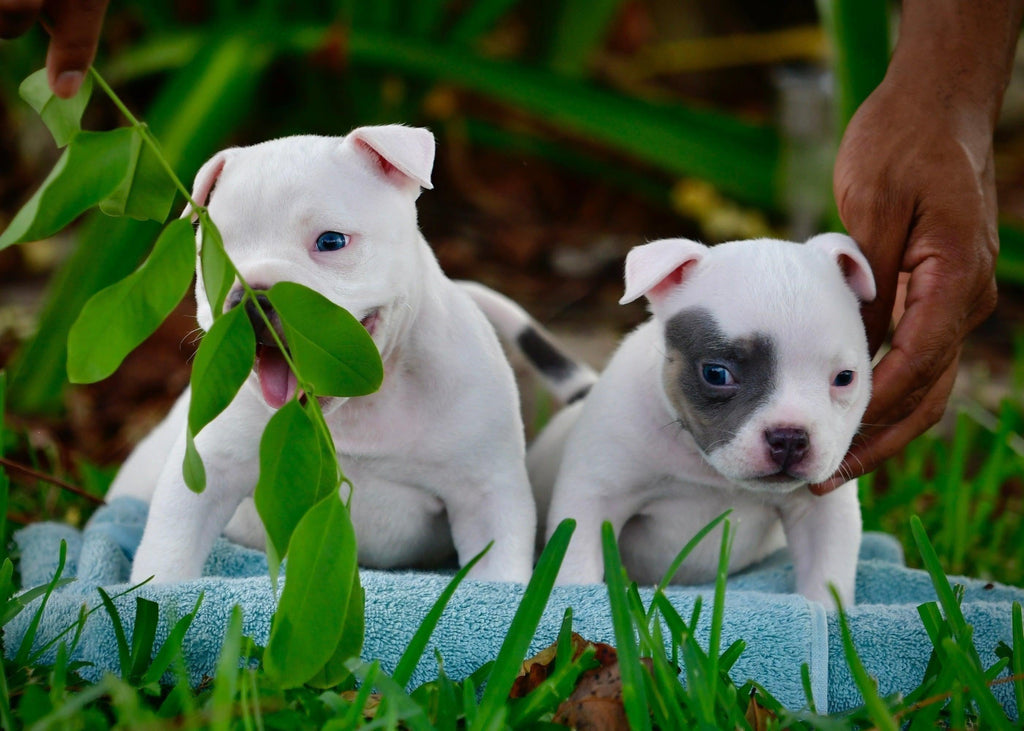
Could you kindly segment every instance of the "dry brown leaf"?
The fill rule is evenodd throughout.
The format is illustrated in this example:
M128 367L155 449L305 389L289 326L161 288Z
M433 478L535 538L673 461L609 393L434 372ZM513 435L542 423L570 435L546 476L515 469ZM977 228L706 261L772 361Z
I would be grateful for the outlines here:
M770 726L770 722L777 718L775 713L761 705L758 701L756 691L752 691L745 714L745 718L750 725L753 731L767 731Z

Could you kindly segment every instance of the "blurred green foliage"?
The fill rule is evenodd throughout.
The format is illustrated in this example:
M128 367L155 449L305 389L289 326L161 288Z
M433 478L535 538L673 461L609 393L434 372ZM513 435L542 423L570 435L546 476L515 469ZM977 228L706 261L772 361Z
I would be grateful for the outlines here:
M595 69L608 35L623 10L623 0L468 0L459 3L446 0L301 0L293 2L221 0L200 6L165 0L115 4L109 11L98 69L142 108L132 110L150 125L179 176L188 181L204 159L227 144L295 133L343 134L356 125L388 122L425 123L440 131L454 121L470 143L515 149L627 187L657 194L669 206L671 189L614 162L626 156L660 176L702 180L728 198L764 211L778 210L783 200L779 134L774 126L643 90L627 91L602 83ZM12 409L23 412L52 413L61 410L68 329L90 295L131 272L150 248L159 229L151 223L111 219L96 212L81 224L72 258L53 279L36 338L27 343L10 364ZM845 119L880 78L888 58L888 2L882 1L819 0L818 8L832 43L840 121ZM0 46L0 92L13 108L17 83L40 65L45 53L46 36L38 29L28 37ZM1024 243L1009 229L999 275L1024 282ZM470 92L485 105L509 110L508 123L474 116L474 106L451 104L450 88ZM579 142L568 147L511 121L524 114Z

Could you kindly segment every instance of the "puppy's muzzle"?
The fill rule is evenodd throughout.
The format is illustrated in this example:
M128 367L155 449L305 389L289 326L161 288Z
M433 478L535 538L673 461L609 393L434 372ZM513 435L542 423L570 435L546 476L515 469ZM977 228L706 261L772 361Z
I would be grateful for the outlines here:
M283 343L284 337L279 317L266 294L258 293L255 302L251 299L245 300L245 312L251 324L258 345L277 347L277 344L268 326L268 321ZM225 310L229 310L238 306L245 297L245 290L237 289L230 292L225 302Z
M803 461L810 449L810 438L805 429L790 427L781 427L766 430L765 437L770 458L779 468L781 472L785 472Z

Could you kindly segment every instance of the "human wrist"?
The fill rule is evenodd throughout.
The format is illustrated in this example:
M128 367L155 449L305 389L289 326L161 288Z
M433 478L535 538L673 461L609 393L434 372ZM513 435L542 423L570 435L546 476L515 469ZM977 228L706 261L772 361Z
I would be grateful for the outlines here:
M1024 0L903 0L899 38L884 83L900 90L910 102L922 105L927 112L957 117L975 127L994 128L1009 80L1024 7Z

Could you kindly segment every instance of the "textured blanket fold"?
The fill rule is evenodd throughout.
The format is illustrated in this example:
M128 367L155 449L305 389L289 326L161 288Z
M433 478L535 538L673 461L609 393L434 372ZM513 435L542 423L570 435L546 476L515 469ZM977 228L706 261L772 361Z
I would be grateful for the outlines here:
M839 712L862 704L844 658L837 616L792 592L792 565L784 551L729 579L726 596L722 648L741 638L747 646L731 674L738 684L753 677L789 709L807 705L800 679L800 663L808 662L816 707ZM68 542L65 576L78 579L52 594L40 625L35 645L41 646L74 622L83 604L93 607L100 603L97 586L112 594L126 589L130 563L144 527L147 505L124 497L98 510L82 531L57 523L36 523L17 532L14 538L24 588L46 583L56 571L60 540ZM858 604L847 611L855 643L868 672L877 677L881 693L910 692L920 683L931 647L915 607L936 597L927 573L904 567L901 547L891 536L868 533L861 550L856 589ZM161 615L157 638L161 643L177 619L191 611L200 593L204 599L185 641L185 657L194 683L213 672L229 615L235 603L243 609L243 631L261 645L266 642L276 599L267 575L265 555L220 539L206 564L203 578L178 584L143 587L114 601L130 634L136 594L159 602ZM457 590L432 638L450 676L458 680L495 658L523 593L522 585L467 581ZM366 597L366 635L363 658L380 660L384 670L392 672L417 627L452 577L442 573L361 571ZM537 651L555 641L565 607L573 607L574 629L590 641L615 643L605 586L555 587L530 651ZM1011 601L1024 601L1023 589L952 577L967 588L963 609L986 667L996 661L994 650L1000 641L1011 642ZM89 680L118 669L117 645L110 618L102 608L88 619L74 659L93 663L81 672ZM7 653L16 653L36 607L36 602L5 627ZM710 587L671 587L667 597L687 617L698 594L710 598ZM412 687L437 676L434 652L429 649L412 679ZM994 690L1013 718L1017 715L1011 683ZM698 638L706 647L711 612L703 611L698 628ZM651 591L640 591L646 603Z

